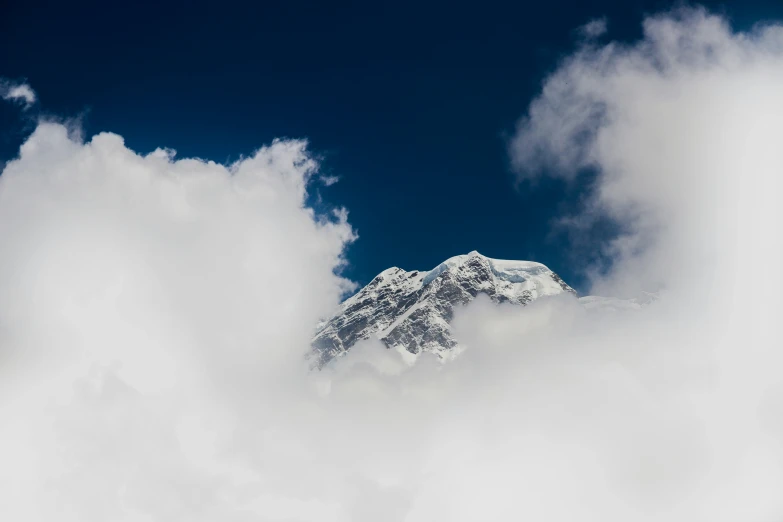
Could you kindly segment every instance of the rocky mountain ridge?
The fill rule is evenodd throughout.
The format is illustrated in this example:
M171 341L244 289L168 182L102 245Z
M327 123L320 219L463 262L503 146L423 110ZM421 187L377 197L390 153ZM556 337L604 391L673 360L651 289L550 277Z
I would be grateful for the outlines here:
M318 327L312 343L318 366L322 366L334 358L343 355L357 342L374 336L389 348L403 349L413 355L425 350L444 357L457 345L450 328L455 306L467 304L481 292L497 303L507 302L523 306L540 297L576 292L557 275L543 264L527 261L513 261L492 259L475 252L453 257L429 271L408 271L395 267L383 271L355 295L343 302L338 313Z

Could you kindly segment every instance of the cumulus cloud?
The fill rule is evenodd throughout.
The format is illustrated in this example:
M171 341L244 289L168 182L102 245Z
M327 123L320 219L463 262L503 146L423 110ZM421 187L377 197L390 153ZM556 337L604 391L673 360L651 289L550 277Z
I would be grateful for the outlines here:
M297 443L276 433L271 419L293 403L272 398L301 378L312 325L333 307L350 284L333 273L342 262L342 248L354 235L344 219L324 219L303 206L307 183L317 167L301 141L277 141L230 167L192 159L173 160L173 152L161 149L143 157L129 150L118 135L101 134L84 143L74 140L62 124L41 124L21 148L19 158L7 164L0 178L0 231L3 253L0 263L0 335L2 339L0 452L5 465L0 473L2 518L54 520L240 520L251 499L262 513L283 510L266 502L286 503L285 497L265 498L273 493L265 481L286 482L281 474L252 478L241 463L246 456L263 469L258 459L269 459L276 472L284 470L272 452L249 457L250 448ZM305 498L308 486L301 480L296 486ZM291 470L301 470L301 463L290 462ZM244 500L245 488L257 491Z
M549 78L520 124L509 151L523 183L547 175L572 183L595 177L582 211L561 221L580 234L602 220L614 221L618 234L602 248L612 262L610 270L592 273L593 293L632 296L643 290L662 290L662 299L638 315L605 316L594 323L577 320L562 325L562 310L544 317L535 342L552 350L540 359L556 362L542 371L548 383L532 390L557 396L560 405L542 409L580 435L565 437L573 444L597 450L606 492L623 492L630 519L677 520L763 520L780 518L783 506L774 491L783 487L781 415L773 407L783 399L783 379L771 369L783 363L774 318L779 312L780 264L783 259L783 241L775 229L783 216L774 199L782 187L783 157L776 137L783 131L783 97L778 86L783 78L783 27L763 25L748 33L734 32L725 19L700 9L683 9L645 19L643 40L632 44L585 45L567 58ZM502 322L510 331L493 343L489 316L466 330L474 345L509 345L535 317L527 310L514 322ZM595 413L589 420L571 414L583 407ZM613 502L599 508L608 512L621 504ZM568 414L551 414L559 408Z
M354 237L343 211L325 219L306 207L308 182L319 168L302 141L276 141L232 166L180 158L163 149L142 157L127 148L118 135L101 134L84 143L57 124L41 124L0 175L0 517L8 520L75 521L473 521L477 520L730 522L778 520L783 512L783 435L781 357L775 347L781 240L775 228L781 217L775 202L783 161L776 145L783 106L778 87L783 63L782 30L770 26L748 35L732 31L723 20L692 9L647 19L640 43L580 48L550 77L520 127L511 151L525 180L549 174L573 181L585 167L598 172L591 199L575 223L605 216L624 222L623 235L605 247L615 260L611 271L595 277L595 290L628 294L654 283L665 288L658 301L639 311L586 310L571 296L540 300L522 309L478 299L457 314L453 328L465 351L447 364L425 353L413 364L369 339L320 372L309 372L303 363L313 325L332 310L350 284L336 274L345 244Z
M644 20L644 40L631 45L612 43L605 46L586 45L567 59L545 83L542 93L531 105L528 115L520 121L518 132L511 145L512 158L524 181L547 175L573 182L586 168L599 172L591 198L581 214L569 217L567 222L586 228L600 218L611 218L624 232L606 248L609 256L617 260L617 267L599 291L624 292L617 285L653 287L680 277L709 276L705 269L715 261L738 268L740 262L765 263L779 254L776 241L762 241L763 224L773 222L776 211L770 195L779 187L779 149L773 137L780 129L781 99L776 88L782 73L783 31L779 25L762 26L750 33L733 33L725 20L699 9L688 9ZM755 248L767 251L765 256L755 256Z
M30 85L23 83L16 83L0 78L0 95L4 100L22 103L26 108L31 106L37 101L37 97Z

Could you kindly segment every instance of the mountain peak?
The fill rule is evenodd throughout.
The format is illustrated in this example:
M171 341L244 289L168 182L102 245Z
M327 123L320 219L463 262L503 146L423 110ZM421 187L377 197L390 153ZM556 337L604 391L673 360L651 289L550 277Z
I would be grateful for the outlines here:
M486 257L474 250L467 254L451 257L429 271L406 271L397 267L384 270L365 287L344 302L336 315L321 325L312 342L320 366L345 353L357 342L375 336L388 347L406 351L411 354L418 354L422 351L431 351L442 357L446 356L458 345L451 333L450 324L455 306L466 304L483 292L493 301L523 305L540 297L576 292L543 264L527 261L498 260Z

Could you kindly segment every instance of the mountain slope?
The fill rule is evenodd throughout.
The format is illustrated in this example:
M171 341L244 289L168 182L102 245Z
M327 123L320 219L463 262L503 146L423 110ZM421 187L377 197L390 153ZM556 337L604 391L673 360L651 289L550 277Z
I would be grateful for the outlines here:
M402 348L415 355L424 350L444 356L456 345L450 326L455 305L470 303L480 292L487 295L495 302L507 302L524 305L540 297L575 291L553 272L541 263L490 259L474 251L466 255L454 256L427 272L414 271L410 272L394 267L386 270L377 276L365 287L342 304L339 313L319 326L312 343L320 366L345 353L358 341L376 336L389 348Z

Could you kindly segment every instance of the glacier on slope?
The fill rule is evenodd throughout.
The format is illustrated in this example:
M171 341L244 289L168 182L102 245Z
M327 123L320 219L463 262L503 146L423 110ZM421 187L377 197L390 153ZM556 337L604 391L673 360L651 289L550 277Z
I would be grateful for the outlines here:
M468 303L481 293L486 294L493 302L523 305L541 297L576 292L557 275L543 264L533 262L490 259L474 251L468 254L452 257L429 271L408 271L395 267L383 271L355 295L343 302L337 314L319 326L312 343L318 365L322 366L332 359L345 353L357 342L375 336L388 347L405 350L413 355L427 350L443 357L457 345L450 328L455 306Z

